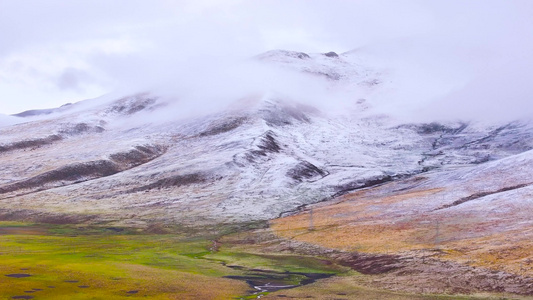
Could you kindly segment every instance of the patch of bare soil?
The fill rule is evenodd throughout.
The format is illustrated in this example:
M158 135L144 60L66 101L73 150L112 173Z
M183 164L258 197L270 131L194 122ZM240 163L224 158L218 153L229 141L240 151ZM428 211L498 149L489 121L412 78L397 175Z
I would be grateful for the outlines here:
M42 228L38 227L30 227L32 226L24 227L4 227L0 226L0 235L39 235L47 233L45 232L47 231Z

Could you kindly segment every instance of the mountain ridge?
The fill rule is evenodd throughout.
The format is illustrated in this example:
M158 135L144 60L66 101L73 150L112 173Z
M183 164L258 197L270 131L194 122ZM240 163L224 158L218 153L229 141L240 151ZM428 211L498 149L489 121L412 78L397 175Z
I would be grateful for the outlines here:
M175 119L168 117L181 104L172 99L146 92L124 97L100 99L92 106L88 100L81 104L73 104L44 117L27 118L27 122L0 128L0 160L5 167L0 174L0 200L5 207L15 207L13 199L32 207L37 203L45 204L59 195L56 205L68 210L71 202L82 201L74 210L102 208L138 212L145 205L161 204L151 217L143 218L142 222L151 222L151 218L190 224L200 223L235 222L271 219L305 206L358 190L429 172L447 172L508 157L533 149L533 121L521 121L492 123L469 121L418 123L400 123L392 117L372 112L364 99L355 100L350 110L340 113L323 111L324 104L318 107L287 97L279 92L243 96L241 100L218 112ZM262 63L278 65L320 78L327 85L336 82L371 90L379 88L379 84L369 86L363 83L369 80L384 81L382 71L367 71L356 52L344 54L313 54L276 50L254 57ZM83 170L84 176L69 177L70 171ZM322 73L331 71L341 75L336 80ZM46 182L50 189L39 188ZM109 199L109 203L102 204L101 199ZM123 219L118 212L116 221Z

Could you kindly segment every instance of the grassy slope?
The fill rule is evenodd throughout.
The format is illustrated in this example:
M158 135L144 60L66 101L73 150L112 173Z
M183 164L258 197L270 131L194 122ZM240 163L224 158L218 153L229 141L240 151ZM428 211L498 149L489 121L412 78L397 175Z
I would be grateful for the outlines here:
M312 296L312 299L325 300L363 299L368 300L459 300L472 300L495 299L494 297L490 298L479 296L421 295L380 290L366 287L358 282L358 279L361 275L349 273L344 276L328 278L310 285L304 286L289 290L279 291L268 295L261 299L282 299L286 298L293 299L308 299Z
M97 233L74 235L71 229L68 235L63 234L64 229L51 235L35 234L33 229L26 235L23 229L19 234L0 235L0 252L1 256L0 271L2 278L0 282L0 299L8 299L17 295L34 295L41 299L120 299L142 297L153 299L228 299L245 294L249 287L243 282L222 278L222 276L231 274L232 270L224 267L218 263L194 258L194 253L203 254L209 246L209 241L204 239L193 240L177 235L149 235ZM3 276L12 273L28 273L33 276L26 278L10 278ZM24 293L33 289L43 289L32 293ZM76 280L76 283L67 283L66 280ZM87 288L79 288L79 286L90 286ZM134 294L128 291L139 291Z
M389 196L373 197L365 197L364 193L356 193L345 196L341 202L313 209L313 230L310 230L310 216L309 212L271 221L271 228L281 237L307 242L329 248L370 253L395 253L413 250L429 250L438 248L442 254L440 258L522 275L533 276L533 242L533 229L503 230L493 230L494 226L498 226L497 221L477 217L474 213L439 215L424 211L415 214L395 215L387 215L388 211L401 211L403 201L422 201L440 191L435 189Z

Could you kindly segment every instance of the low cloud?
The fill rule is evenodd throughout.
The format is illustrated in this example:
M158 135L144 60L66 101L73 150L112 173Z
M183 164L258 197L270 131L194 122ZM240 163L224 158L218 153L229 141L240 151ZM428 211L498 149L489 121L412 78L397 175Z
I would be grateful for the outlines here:
M65 90L69 89L74 90L82 90L84 85L90 83L94 81L89 74L85 71L79 69L73 68L66 68L57 80L57 85L60 89Z
M443 118L515 118L528 115L531 106L527 105L531 94L533 38L529 31L533 26L533 3L527 0L428 1L424 0L296 1L147 1L94 1L88 2L51 0L44 3L22 0L0 2L0 30L6 42L0 45L0 74L1 112L12 113L25 109L50 107L94 97L113 91L132 93L154 90L177 100L185 111L222 107L240 98L274 91L299 101L322 106L326 110L341 110L347 101L357 101L359 91L340 91L331 96L332 90L306 77L247 62L248 58L271 49L284 49L308 52L346 51L357 48L367 60L365 66L391 70L391 77L384 77L384 89L368 98L378 112L390 113L404 119Z

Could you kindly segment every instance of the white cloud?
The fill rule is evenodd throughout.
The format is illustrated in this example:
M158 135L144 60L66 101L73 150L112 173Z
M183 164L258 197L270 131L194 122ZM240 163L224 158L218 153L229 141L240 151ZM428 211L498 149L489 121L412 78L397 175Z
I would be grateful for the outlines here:
M522 67L532 60L533 46L532 29L533 2L526 0L497 1L421 0L365 0L353 1L333 0L201 1L169 0L64 1L60 0L0 0L0 32L3 41L0 45L0 112L13 113L24 109L49 107L93 97L115 89L141 90L159 85L179 87L207 71L276 48L310 52L343 51L362 47L371 50L396 69L398 74L396 90L380 99L378 104L392 112L402 111L405 115L421 109L429 114L435 104L449 115L455 115L457 105L451 106L458 99L474 108L478 100L491 104L486 107L498 107L506 87L513 87L505 109L509 115L516 115L512 107L524 106L530 93L527 82L533 77L529 68ZM520 80L508 80L514 74L520 74ZM506 82L499 91L498 82ZM219 85L211 81L213 89ZM465 108L464 114L473 114Z

